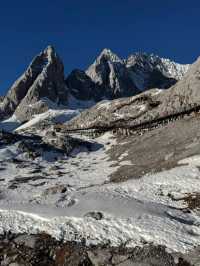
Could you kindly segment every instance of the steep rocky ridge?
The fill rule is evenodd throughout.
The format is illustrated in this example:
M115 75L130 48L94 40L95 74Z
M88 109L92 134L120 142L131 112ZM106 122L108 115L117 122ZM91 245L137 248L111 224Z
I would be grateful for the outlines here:
M200 105L200 83L199 79L200 67L200 59L198 59L190 68L184 77L173 86L167 90L160 90L156 89L147 91L132 97L118 99L111 101L106 101L98 103L98 104L90 109L85 111L68 123L69 128L78 128L89 127L87 128L111 127L115 124L115 127L125 126L129 127L140 124L163 118L168 116L172 116L178 113L184 112L193 108L196 106Z
M18 118L22 121L30 119L33 114L42 112L48 108L48 103L51 102L58 104L67 104L67 89L64 80L64 68L62 63L55 51L53 47L49 46L42 53L35 57L30 65L23 75L15 82L8 92L3 101L0 107L0 114L1 118L7 117L15 113ZM43 101L44 98L47 101Z
M23 75L15 82L1 102L0 107L0 118L3 119L7 118L13 114L22 122L29 120L35 114L41 113L51 108L56 108L63 105L66 107L70 94L76 99L83 101L92 101L97 102L106 99L113 99L132 96L137 94L144 90L156 87L159 88L167 88L174 84L185 75L190 65L183 65L177 64L167 59L164 59L157 56L138 53L130 56L125 60L120 58L109 49L104 49L92 65L85 72L77 69L72 72L64 81L64 67L54 48L50 46L37 56L36 56Z
M137 94L139 91L130 77L126 67L123 61L118 56L107 49L104 49L92 65L87 69L86 73L97 85L101 87L101 93L103 97L102 98L112 99L116 98L129 96Z
M129 56L125 61L126 66L129 70L130 76L133 80L138 88L142 91L151 88L168 88L173 85L179 80L183 77L188 70L190 65L182 65L174 62L168 59L162 58L156 55L143 53L137 53Z
M135 95L143 91L154 88L165 89L173 85L185 75L188 70L190 65L182 65L169 60L152 54L150 55L143 53L138 53L130 55L127 59L121 59L109 49L104 49L93 63L85 72L80 70L75 70L67 77L66 82L70 90L71 94L80 99L93 99L97 101L105 99L112 99L131 96Z

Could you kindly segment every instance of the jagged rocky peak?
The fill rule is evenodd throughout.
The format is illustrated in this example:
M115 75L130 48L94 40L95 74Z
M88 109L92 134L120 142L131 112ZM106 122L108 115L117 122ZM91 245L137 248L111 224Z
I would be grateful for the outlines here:
M104 49L103 49L97 60L99 60L103 57L112 62L118 62L122 63L123 62L117 54L113 53L110 49L106 48Z
M185 75L189 68L189 65L182 65L174 62L168 59L161 58L157 55L142 53L137 53L129 56L127 60L125 60L126 67L128 68L130 76L135 83L138 89L142 91L153 88L165 89L170 87L173 85Z
M63 104L67 104L67 88L64 79L64 67L62 62L55 50L52 46L48 46L45 50L35 57L25 72L12 86L9 90L2 103L0 109L0 113L1 119L11 115L15 113L18 119L22 121L29 119L33 114L41 112L48 108L48 103Z
M133 81L130 77L126 67L123 61L118 56L108 49L104 49L100 54L92 65L87 69L86 73L92 80L95 84L101 87L100 93L102 94L102 98L112 99L120 97L124 97L136 94L138 91Z
M189 68L189 65L184 65L178 64L168 59L161 58L156 55L144 53L136 53L131 55L126 59L122 59L110 50L106 48L99 55L91 66L87 69L85 73L76 71L71 73L67 80L67 84L70 88L71 94L81 99L82 98L83 91L87 99L113 99L121 97L133 96L143 91L154 88L165 89L170 87L183 77ZM96 94L94 98L92 94Z
M138 95L126 98L117 99L110 101L102 101L90 109L86 110L66 124L68 128L102 128L102 129L115 127L130 126L130 127L135 125L170 116L172 117L177 114L190 113L196 109L193 109L200 105L200 57L189 69L182 79L178 81L175 85L166 90L153 89L143 92Z
M180 64L173 61L169 59L159 57L159 56L153 54L141 53L137 53L130 55L126 61L125 59L126 65L129 68L135 66L142 68L144 72L152 71L156 69L161 72L167 77L172 78L179 80L185 75L188 70L190 65L188 64Z
M109 49L105 48L100 54L91 66L86 70L86 74L91 77L92 80L97 83L101 84L105 81L103 79L104 77L110 69L110 66L115 63L117 66L117 62L119 65L123 65L123 61L115 54Z

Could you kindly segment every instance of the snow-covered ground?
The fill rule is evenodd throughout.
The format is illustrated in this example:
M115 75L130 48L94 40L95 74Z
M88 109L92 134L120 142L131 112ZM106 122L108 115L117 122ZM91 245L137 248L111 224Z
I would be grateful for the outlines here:
M2 129L6 131L9 131L10 132L14 130L18 127L19 127L21 123L20 122L16 117L14 114L13 117L12 115L9 119L3 120L5 121L0 122L0 129Z
M64 123L68 121L79 114L81 113L77 110L63 110L51 109L45 112L34 116L31 120L24 124L17 127L15 129L16 132L19 132L24 130L35 126L41 122L47 120L51 121L55 123Z
M80 241L85 238L87 244L100 244L107 243L113 246L124 244L131 247L148 243L164 245L171 251L185 252L200 244L200 219L198 209L187 212L182 211L186 206L183 200L178 201L173 199L180 199L188 193L200 193L200 174L199 170L200 164L200 156L191 157L181 161L179 166L173 169L156 174L146 175L139 179L133 179L123 183L109 183L109 177L120 165L120 162L114 162L110 160L108 151L112 145L117 145L116 139L109 133L94 140L92 152L85 149L75 150L70 157L61 157L54 161L45 160L43 156L33 161L26 159L23 154L17 154L16 144L5 147L0 150L1 169L0 174L1 185L0 202L0 232L7 231L18 233L22 232L33 233L46 232L59 239ZM88 213L93 211L102 212L103 217L100 221L90 217L85 217ZM24 160L22 165L14 163L8 159L13 157ZM122 161L121 165L127 165L131 162ZM14 184L15 188L8 188Z

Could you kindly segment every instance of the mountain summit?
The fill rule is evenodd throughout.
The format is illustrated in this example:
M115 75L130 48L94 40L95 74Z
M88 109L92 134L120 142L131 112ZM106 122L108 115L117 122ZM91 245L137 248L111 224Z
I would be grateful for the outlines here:
M182 65L174 62L168 59L162 58L156 55L143 53L136 53L131 55L126 59L122 59L109 49L104 49L90 67L86 70L84 76L82 71L73 71L66 80L67 84L72 95L80 99L87 98L87 100L94 99L113 99L123 97L132 96L146 90L154 88L165 89L173 85L183 77L188 70L190 65ZM85 89L89 86L91 90L89 93L85 93ZM80 73L82 73L81 78Z
M135 53L137 54L130 55L125 61L126 66L129 70L130 75L138 88L142 91L147 89L156 88L167 88L174 84L183 77L188 70L190 65L188 64L184 65L176 63L168 59L162 58L156 55L152 54L140 53Z
M72 99L70 96L74 97L76 101L89 101L94 103L106 99L110 100L125 97L133 96L147 90L153 88L164 89L172 86L184 76L190 65L181 65L167 59L161 58L155 55L150 55L143 53L138 53L131 55L126 59L122 59L109 49L104 49L89 68L85 71L77 69L73 70L69 76L65 79L64 74L64 67L61 60L52 46L48 46L45 50L35 57L23 75L12 85L7 94L2 100L0 106L0 118L4 119L14 114L22 122L30 119L35 114L41 113L49 109L49 107L54 107L61 105L68 106L68 100Z
M8 92L2 103L0 107L0 113L1 117L6 117L12 115L14 112L18 118L22 121L29 119L33 114L41 112L45 110L50 102L57 104L67 104L67 89L66 85L64 81L64 67L62 62L52 46L48 46L42 53L35 57L25 72L12 86Z

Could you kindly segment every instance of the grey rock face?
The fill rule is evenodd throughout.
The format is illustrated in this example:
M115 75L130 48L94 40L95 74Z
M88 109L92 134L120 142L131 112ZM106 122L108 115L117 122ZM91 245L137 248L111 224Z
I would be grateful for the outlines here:
M82 100L89 100L93 99L97 101L105 99L116 99L116 98L133 96L141 92L154 88L166 89L170 87L183 77L188 70L190 65L182 65L155 55L150 55L143 53L136 53L123 60L121 59L109 49L104 49L91 66L85 71L75 70L70 74L66 80L67 85L70 89L71 94L75 97Z
M143 91L147 89L158 88L165 89L170 87L173 85L185 75L188 70L190 65L182 65L174 62L168 59L161 58L155 55L149 55L145 53L135 53L137 54L130 55L127 60L125 60L126 67L128 68L130 76L133 80L138 88Z
M92 65L88 69L86 72L88 76L90 76L93 81L98 84L110 87L115 91L121 91L120 97L132 96L136 94L139 90L140 92L148 89L157 88L168 88L174 84L183 77L188 70L190 65L182 65L155 55L150 55L143 53L137 53L132 55L127 58L129 59L122 60L108 49L104 49L100 55ZM128 88L130 91L126 92Z
M76 69L78 70L73 70L66 80L67 87L68 87L71 94L72 95L77 99L82 100L89 100L93 99L98 102L99 98L101 99L100 91L100 87L93 81L92 80L84 71L80 70Z
M2 103L0 110L1 118L12 115L14 112L18 119L22 121L28 120L33 114L42 112L47 109L49 103L63 104L67 104L67 88L64 81L64 68L62 63L55 51L53 47L50 46L37 56L36 56L26 71L13 85L8 92ZM41 100L40 104L36 103Z
M85 111L68 123L67 126L71 128L101 128L108 127L112 128L113 125L117 127L118 125L123 127L123 125L130 126L147 122L160 118L177 114L178 113L186 111L196 106L200 105L200 59L198 59L190 68L183 78L167 90L160 90L156 89L147 91L135 96L127 98L112 100L114 101L101 102L90 109Z
M114 54L108 49L104 49L100 55L92 65L87 69L86 73L101 89L102 98L112 99L121 97L125 97L137 94L139 92L133 81L130 77L127 69L122 60L118 56Z

